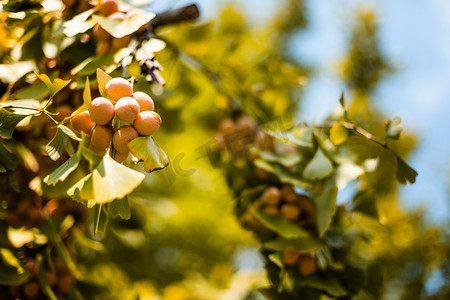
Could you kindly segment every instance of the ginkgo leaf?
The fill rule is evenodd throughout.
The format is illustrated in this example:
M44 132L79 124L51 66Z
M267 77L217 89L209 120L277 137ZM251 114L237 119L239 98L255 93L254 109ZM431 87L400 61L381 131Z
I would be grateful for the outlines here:
M285 238L294 238L307 237L309 236L308 232L307 232L296 225L292 223L286 219L280 216L273 216L265 213L251 206L250 210L253 215L262 223L269 229L278 233Z
M47 144L45 148L47 152L51 159L55 161L59 159L63 151L65 146L68 142L68 136L61 130L63 129L58 128L56 133L52 140Z
M107 55L97 56L90 57L86 59L79 64L70 71L71 75L73 75L84 76L93 74L98 68L102 66L106 66L112 64L114 61L114 55L110 54Z
M336 122L332 127L330 130L330 138L332 142L336 145L339 145L345 142L346 141L349 134L348 130L340 123L338 122Z
M86 78L85 87L83 93L83 104L75 111L70 115L72 116L66 117L63 121L63 123L72 118L75 116L76 116L88 109L91 103L91 95L89 78L87 76Z
M0 140L0 172L5 172L6 168L10 170L14 170L17 166L18 162L18 158L16 154L11 151L4 143L3 140Z
M170 163L165 153L153 139L152 136L144 136L136 138L129 143L128 144L131 153L140 160L144 162L145 171L150 172L162 169L166 167Z
M89 9L79 14L71 19L71 20L64 22L63 26L65 27L64 31L63 32L66 36L71 37L72 37L80 33L86 32L86 31L94 26L96 22L92 19L88 20L89 17L93 14L94 10L95 9Z
M0 107L0 137L5 139L9 139L12 138L12 135L18 123L28 116L23 114L18 114L10 110L3 107Z
M314 156L311 160L307 165L303 171L303 178L311 180L319 180L324 178L330 175L333 170L333 166L330 160L324 154L320 147L318 147Z
M412 168L403 160L397 156L396 155L397 166L396 173L396 177L399 182L403 185L406 185L408 181L411 184L415 183L418 173Z
M114 200L123 198L132 192L136 188L137 188L144 179L145 175L139 172L125 166L117 162L108 155L104 155L102 160L92 172L92 178L94 199L96 203L101 204L110 202Z
M102 97L108 98L105 89L106 85L108 81L112 79L112 77L110 76L101 69L97 67L96 74L98 86L98 89Z
M55 78L53 82L51 82L50 78L45 74L36 74L39 79L45 83L45 84L48 88L50 92L50 99L59 91L70 83L71 80L63 80L59 78Z
M56 183L60 181L62 182L63 181L78 167L79 163L78 156L74 155L61 165L58 168L43 179L44 182L49 185L56 185Z
M328 185L324 187L324 189L314 200L315 210L316 208L317 228L321 238L325 233L329 227L331 223L336 210L336 200L338 189L336 186Z
M116 199L112 201L112 202L108 204L108 210L111 215L113 218L118 216L119 217L126 220L130 219L131 215L131 212L129 202L127 197L125 197L121 199Z
M137 31L141 26L146 24L156 16L152 13L144 13L142 14L136 15L128 19L121 21L113 20L97 15L93 15L94 20L98 22L104 29L114 37L120 38L133 33Z
M5 285L18 285L24 282L28 279L29 275L28 271L21 265L20 261L10 250L5 248L0 248L0 284Z

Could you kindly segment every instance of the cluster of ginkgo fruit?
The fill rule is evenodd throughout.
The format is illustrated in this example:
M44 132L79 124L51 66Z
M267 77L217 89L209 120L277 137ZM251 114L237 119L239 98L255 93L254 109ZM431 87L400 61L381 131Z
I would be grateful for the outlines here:
M101 55L107 54L109 52L114 52L128 45L131 39L131 35L127 35L123 37L119 38L114 38L104 29L97 23L93 29L93 36L97 39L96 54ZM141 9L137 8L130 9L126 14L119 11L119 5L117 0L100 0L98 3L98 9L101 14L111 20L119 21L123 21L137 15L143 14L145 12ZM146 23L138 29L138 32L143 32L146 28Z
M219 133L216 137L216 146L221 150L225 150L235 157L242 156L247 150L248 146L253 145L265 151L274 151L274 143L273 138L268 135L263 131L258 129L254 120L247 116L242 116L236 120L229 119L229 118L222 120L219 127Z
M311 253L302 253L293 247L287 247L281 254L282 260L285 266L289 267L293 267L297 266L298 271L301 275L306 276L315 273L317 270L317 264L315 256Z
M309 197L303 194L298 194L291 185L283 185L280 190L277 186L268 187L262 194L253 204L258 209L269 215L276 216L280 216L286 219L300 227L305 227L313 224L315 219L314 208ZM260 222L249 212L244 215L243 222L256 227L261 226Z
M158 130L161 124L161 119L158 113L154 112L154 103L150 96L143 92L133 92L133 88L129 81L123 78L118 77L109 80L105 87L105 91L108 98L102 97L98 97L92 100L89 109L77 115L69 121L73 129L78 132L83 132L91 136L89 149L103 156L110 148L110 153L116 161L121 162L125 161L129 154L128 143L140 136L147 136L151 135ZM126 125L120 126L115 132L111 122L115 116L120 122ZM111 141L114 148L111 148Z

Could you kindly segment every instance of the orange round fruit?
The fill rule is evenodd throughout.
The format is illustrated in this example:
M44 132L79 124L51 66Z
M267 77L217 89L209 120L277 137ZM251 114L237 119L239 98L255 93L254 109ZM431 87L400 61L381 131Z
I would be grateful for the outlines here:
M143 92L138 92L135 92L132 97L139 103L140 109L141 112L146 111L154 111L154 102L149 95Z
M109 147L112 135L112 127L109 125L98 125L94 128L91 139L91 143L98 149L104 149Z
M128 125L120 128L114 133L113 138L113 145L117 152L125 153L129 153L128 143L139 136L138 133L134 127Z
M159 129L161 125L161 120L160 115L153 111L144 111L139 113L133 124L135 128L140 135L151 135Z
M71 125L74 130L80 133L83 132L87 134L89 136L92 130L92 129L95 124L90 117L89 110L88 112L87 110L74 117L69 121Z
M127 80L123 78L118 77L112 79L108 81L105 87L105 90L107 95L111 100L116 101L124 97L131 97L133 94L133 89L131 84Z
M117 117L121 120L125 122L132 122L137 118L140 111L139 103L133 98L131 97L122 97L116 102L115 107L115 113Z
M91 118L96 124L100 125L104 125L109 123L113 119L115 111L113 105L109 99L102 97L98 97L93 100L92 101L89 107L89 113Z

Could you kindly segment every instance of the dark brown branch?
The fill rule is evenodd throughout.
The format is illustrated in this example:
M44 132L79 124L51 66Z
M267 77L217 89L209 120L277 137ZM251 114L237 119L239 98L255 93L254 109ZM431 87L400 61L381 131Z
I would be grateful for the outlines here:
M198 7L195 3L187 6L179 8L180 9L170 10L159 14L154 17L151 22L151 26L154 30L157 27L166 25L175 24L184 21L189 21L197 19L200 15Z

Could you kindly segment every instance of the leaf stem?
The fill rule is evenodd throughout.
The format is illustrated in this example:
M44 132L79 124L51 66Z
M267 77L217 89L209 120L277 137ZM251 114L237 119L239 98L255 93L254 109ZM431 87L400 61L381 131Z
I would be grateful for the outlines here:
M369 140L377 144L386 149L388 149L388 147L387 143L364 129L352 123L347 122L329 121L322 124L315 126L320 127L329 128L333 127L336 123L339 123L346 128L355 132Z

